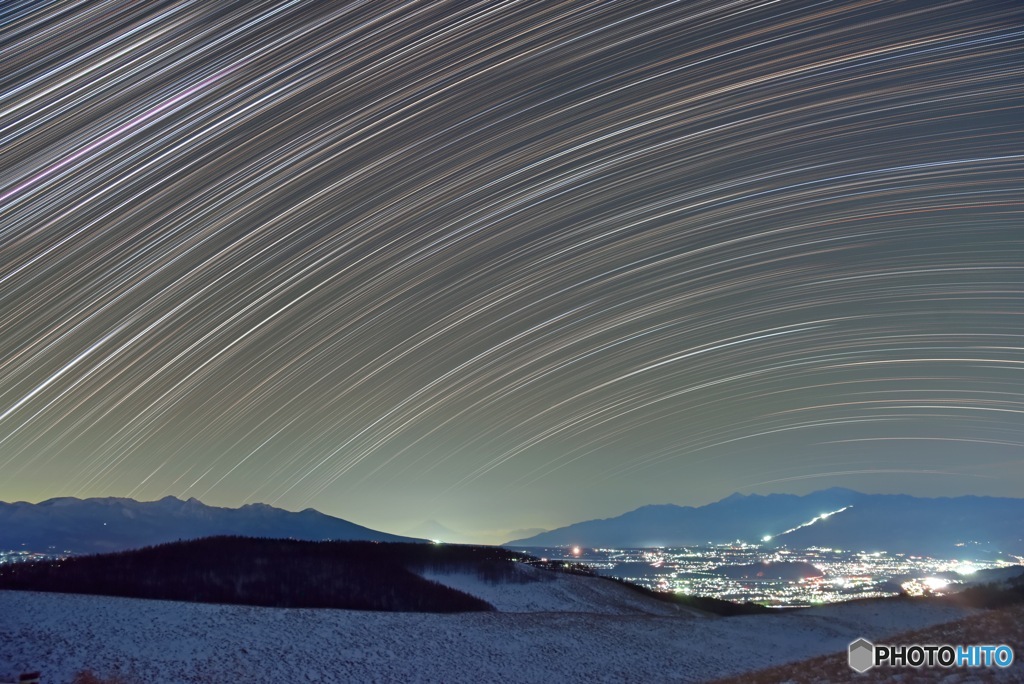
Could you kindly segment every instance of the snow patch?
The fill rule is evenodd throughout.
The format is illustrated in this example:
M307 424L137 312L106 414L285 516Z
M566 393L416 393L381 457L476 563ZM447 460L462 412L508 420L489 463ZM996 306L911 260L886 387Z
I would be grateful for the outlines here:
M518 576L509 581L493 582L471 572L447 572L443 570L429 569L418 573L424 578L475 596L489 603L501 612L572 612L617 615L704 615L696 611L656 600L607 579L555 572L519 563L513 566Z
M689 681L710 679L840 651L860 635L878 643L888 635L959 619L973 611L935 604L904 602L860 602L791 613L723 618L587 612L494 612L451 614L388 613L319 609L281 609L0 590L0 680L28 671L41 670L45 682L66 682L84 668L104 677L119 673L145 683L317 681L520 682ZM562 577L554 583L519 585L540 589L560 587ZM505 605L515 605L513 598L504 598ZM576 578L564 578L571 587Z

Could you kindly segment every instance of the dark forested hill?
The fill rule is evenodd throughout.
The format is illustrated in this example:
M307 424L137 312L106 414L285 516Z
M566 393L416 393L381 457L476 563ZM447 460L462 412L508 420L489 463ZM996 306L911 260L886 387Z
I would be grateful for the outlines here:
M12 589L107 595L139 598L284 607L333 608L390 611L447 612L493 610L490 605L480 599L419 577L413 570L425 568L456 568L477 573L486 578L500 579L505 568L526 557L502 548L404 543L350 542L323 542L235 537L214 537L109 554L74 557L51 561L0 566L0 589Z

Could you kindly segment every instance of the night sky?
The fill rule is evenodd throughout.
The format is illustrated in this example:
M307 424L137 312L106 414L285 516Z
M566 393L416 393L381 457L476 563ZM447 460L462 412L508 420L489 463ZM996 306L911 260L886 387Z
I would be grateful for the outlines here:
M481 540L504 541L514 528L551 527L655 503L704 504L732 493L805 492L832 486L923 495L1022 495L1024 475L1024 4L1010 1L714 1L258 2L63 0L0 5L0 500L40 500L55 496L196 497L215 506L264 502L295 510L308 507L398 533L430 517Z

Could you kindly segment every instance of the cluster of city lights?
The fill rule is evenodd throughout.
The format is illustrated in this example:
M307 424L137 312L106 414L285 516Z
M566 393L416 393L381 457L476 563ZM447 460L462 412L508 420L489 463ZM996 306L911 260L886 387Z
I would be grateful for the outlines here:
M938 595L958 590L977 570L1012 565L1013 560L945 559L879 551L867 552L825 548L794 549L774 548L743 542L729 544L679 548L617 549L610 548L588 549L576 546L559 549L545 549L545 556L584 563L600 574L616 577L658 591L666 591L781 607L805 606L864 598L892 596L903 593L913 596ZM771 576L738 579L727 576L722 570L723 566L803 562L821 574L779 580Z

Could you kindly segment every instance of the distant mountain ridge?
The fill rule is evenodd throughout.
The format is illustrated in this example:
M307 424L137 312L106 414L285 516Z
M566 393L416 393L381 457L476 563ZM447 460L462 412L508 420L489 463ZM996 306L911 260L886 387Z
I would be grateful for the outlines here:
M670 504L645 506L613 518L581 522L527 538L510 541L505 546L534 547L578 545L593 548L629 548L686 546L737 541L765 543L796 548L829 547L853 550L955 555L1024 554L1024 499L969 496L950 498L925 498L902 495L874 495L834 487L802 496L785 494L751 495L734 494L717 502L699 507L679 506Z
M194 498L183 500L169 496L157 501L142 502L127 498L101 498L79 499L70 497L54 498L35 504L24 502L8 503L0 502L0 549L82 553L118 551L174 541L221 535L296 539L300 540L391 541L408 542L421 540L377 531L308 508L299 512L291 512L264 504L249 504L235 509L209 506Z

